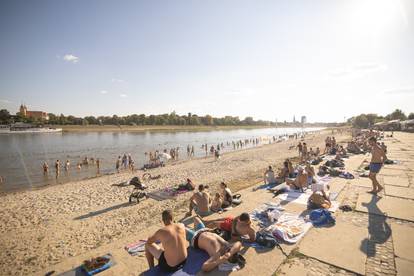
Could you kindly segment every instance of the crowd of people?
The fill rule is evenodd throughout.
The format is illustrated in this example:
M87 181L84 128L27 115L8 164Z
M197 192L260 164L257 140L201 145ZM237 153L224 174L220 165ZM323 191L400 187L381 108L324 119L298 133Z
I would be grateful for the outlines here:
M96 167L98 173L99 173L101 164L101 162L100 158L93 158L95 157L88 158L86 155L82 160L78 161L75 166L76 170L79 171L83 169L81 168L88 168L92 166ZM57 178L59 176L63 168L64 173L68 173L71 169L72 167L71 162L68 158L62 165L62 162L58 159L54 162L53 167ZM45 176L49 174L49 165L47 161L44 161L42 165L42 169L43 173Z

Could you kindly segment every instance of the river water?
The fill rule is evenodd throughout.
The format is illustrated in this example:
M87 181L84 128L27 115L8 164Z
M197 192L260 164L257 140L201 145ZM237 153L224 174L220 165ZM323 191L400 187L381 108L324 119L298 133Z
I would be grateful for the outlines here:
M3 179L0 188L1 192L36 188L47 185L63 183L115 172L115 163L119 155L131 154L137 168L141 168L148 159L144 153L151 151L168 149L179 147L179 160L187 159L187 145L193 145L195 150L195 157L202 157L207 155L201 147L202 143L215 146L219 143L224 143L225 147L220 152L233 151L233 147L225 144L232 141L263 137L277 137L281 135L320 130L320 128L266 128L259 129L216 130L212 131L146 132L95 132L73 133L5 134L0 135L0 175ZM76 169L76 164L85 158L100 158L100 168L99 173L95 165L82 166L81 170ZM55 173L54 164L57 159L60 160L62 168L59 175ZM45 175L42 169L42 164L46 161L49 165L49 172ZM68 172L63 170L63 166L66 160L70 160L71 166ZM269 143L264 138L263 143Z

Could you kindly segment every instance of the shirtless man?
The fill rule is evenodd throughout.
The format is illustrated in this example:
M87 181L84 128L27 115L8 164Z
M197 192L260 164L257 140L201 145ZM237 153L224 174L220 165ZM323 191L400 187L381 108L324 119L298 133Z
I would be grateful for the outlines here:
M226 262L233 256L240 251L242 243L238 241L232 244L231 244L215 233L211 232L203 223L199 217L194 217L194 230L186 228L186 237L192 247L196 249L200 249L204 250L209 254L210 258L202 264L202 270L206 272L213 270L221 264Z
M241 215L234 218L230 217L221 218L216 220L206 221L206 225L210 228L219 228L224 231L231 232L231 240L236 241L241 239L241 237L246 235L249 237L248 241L253 243L256 239L256 232L252 225L249 214L247 213L242 213Z
M203 217L211 214L210 207L210 198L209 194L205 190L206 186L202 184L200 184L198 188L199 191L194 193L190 199L189 212L185 215L187 216L192 216L192 212L193 208L196 213L197 214Z
M186 233L184 225L180 223L173 223L173 218L171 210L165 210L162 214L162 219L165 226L157 231L150 237L148 239L145 245L145 254L150 268L154 267L154 258L158 259L158 264L163 272L175 272L183 267L187 258L187 250ZM157 245L155 241L160 241L162 246Z
M286 184L291 187L297 189L303 190L303 187L307 187L308 179L307 180L307 175L304 171L302 167L299 167L298 170L298 174L294 180L288 179L286 179Z
M379 192L384 188L381 186L376 178L377 173L379 172L384 162L387 158L385 153L383 149L378 145L375 137L370 137L368 141L371 147L371 152L372 156L370 165L370 169L369 178L370 178L372 182L373 188L369 193L377 194Z

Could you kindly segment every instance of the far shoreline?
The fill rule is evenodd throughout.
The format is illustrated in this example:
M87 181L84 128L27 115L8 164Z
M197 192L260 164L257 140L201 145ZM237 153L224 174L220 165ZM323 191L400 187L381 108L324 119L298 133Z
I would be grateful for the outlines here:
M49 127L58 128L62 128L62 132L135 132L158 131L162 132L191 131L215 131L222 130L253 129L262 129L273 128L277 129L290 128L302 128L302 126L272 126L264 125L260 126L256 125L252 126L193 126L185 125L187 126L177 125L143 125L137 126L123 125L119 126L113 125L85 125L87 126L79 125L52 125ZM325 126L314 126L303 126L303 128L328 128Z

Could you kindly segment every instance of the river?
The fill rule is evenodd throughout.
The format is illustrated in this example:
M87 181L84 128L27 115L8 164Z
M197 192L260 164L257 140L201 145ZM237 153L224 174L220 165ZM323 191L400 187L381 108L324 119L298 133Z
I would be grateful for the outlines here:
M277 137L281 135L320 130L321 128L264 128L259 129L214 130L210 131L146 132L94 132L74 133L4 134L0 135L0 175L3 179L0 188L1 192L38 188L47 185L57 184L94 177L101 175L115 172L115 163L119 155L131 154L137 168L141 168L148 159L144 153L151 151L168 149L179 147L179 160L187 159L187 145L193 145L195 150L195 157L206 157L205 151L201 147L202 143L215 146L219 143L224 143L225 147L220 152L233 151L233 146L227 146L227 142L262 137ZM100 172L97 171L96 165L90 164L78 170L75 165L86 157L100 160ZM62 168L59 176L55 174L54 163L58 158L61 163ZM42 164L46 161L49 165L49 173L43 175ZM67 159L72 164L68 172L64 171L63 166ZM264 138L263 143L269 143Z

